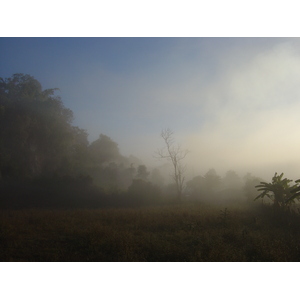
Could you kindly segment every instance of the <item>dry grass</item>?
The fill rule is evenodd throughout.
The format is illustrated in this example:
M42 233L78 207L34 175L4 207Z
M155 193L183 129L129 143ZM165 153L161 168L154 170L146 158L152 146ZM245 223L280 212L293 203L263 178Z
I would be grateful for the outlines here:
M158 261L300 261L300 251L299 247L300 237L298 230L300 223L298 214L288 218L274 217L268 208L251 210L247 207L230 206L224 216L224 207L213 207L193 203L132 209L74 210L70 211L48 210L24 210L16 211L8 210L0 212L0 261Z

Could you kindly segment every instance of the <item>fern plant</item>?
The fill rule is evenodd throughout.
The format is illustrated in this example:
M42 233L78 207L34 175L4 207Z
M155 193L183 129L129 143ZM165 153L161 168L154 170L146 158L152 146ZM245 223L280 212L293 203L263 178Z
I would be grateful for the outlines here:
M267 197L273 201L275 207L284 207L289 205L295 201L293 200L300 197L300 188L299 184L300 180L297 180L295 185L289 185L293 180L288 179L283 177L284 174L277 175L276 172L272 179L271 183L262 182L258 185L254 186L258 189L257 190L262 192L254 199L262 198Z
M294 202L294 199L298 199L299 201L300 197L300 188L299 183L300 185L300 179L299 179L295 181L297 183L296 187L294 187L291 191L292 195L291 196L288 200Z

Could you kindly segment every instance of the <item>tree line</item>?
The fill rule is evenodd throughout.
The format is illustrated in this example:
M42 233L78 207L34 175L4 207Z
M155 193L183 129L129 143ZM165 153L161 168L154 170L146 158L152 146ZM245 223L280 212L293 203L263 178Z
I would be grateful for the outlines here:
M151 171L137 158L132 156L126 157L121 154L117 143L105 134L100 134L98 139L89 144L87 131L71 124L74 118L72 111L65 107L60 97L55 94L56 88L43 90L40 82L30 75L16 74L9 78L0 78L0 185L2 196L0 202L0 207L53 206L78 207L83 206L97 207L102 205L136 205L160 202L162 196L181 200L186 198L192 200L211 200L231 198L246 198L252 201L258 194L254 187L260 183L261 179L249 174L240 179L234 171L228 171L224 178L218 175L214 169L209 170L204 176L196 176L189 181L185 179L183 160L188 152L175 145L172 131L168 129L162 131L161 135L166 147L156 152L158 158L170 160L173 169L172 184L164 184L165 180L158 168Z
M56 88L43 90L40 82L30 75L20 74L15 74L9 78L0 78L0 178L1 188L4 196L1 201L15 193L19 198L25 195L40 194L37 192L43 190L45 194L58 196L55 191L65 192L68 187L74 191L79 190L86 194L88 188L91 194L96 191L102 195L115 194L119 191L127 191L133 193L140 188L136 185L141 185L145 189L157 193L157 189L148 181L150 174L147 169L138 158L132 156L128 157L121 155L118 145L108 135L100 134L98 139L89 144L87 131L71 124L74 118L71 110L65 107L60 97L55 94Z

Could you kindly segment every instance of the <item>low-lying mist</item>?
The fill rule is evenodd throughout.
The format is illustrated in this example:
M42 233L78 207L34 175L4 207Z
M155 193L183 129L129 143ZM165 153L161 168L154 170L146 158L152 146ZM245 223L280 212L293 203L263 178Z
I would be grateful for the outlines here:
M120 136L119 144L124 153L133 153L140 158L150 167L157 164L152 156L156 149L161 147L160 130L169 127L174 131L177 142L184 148L189 149L190 153L185 160L190 180L193 175L203 175L212 167L223 177L228 170L234 170L241 176L250 173L268 180L276 172L283 173L294 180L298 179L300 166L299 158L300 142L297 135L300 129L299 115L300 105L299 79L300 59L298 39L285 40L259 39L236 39L230 43L225 40L220 41L223 51L215 48L219 40L210 41L199 47L203 53L193 53L193 59L188 60L181 57L188 50L188 46L173 51L178 55L177 72L170 73L166 67L157 67L157 79L152 81L151 89L146 87L150 77L138 72L139 78L129 76L126 94L131 95L130 85L136 80L141 88L132 95L140 101L135 102L133 120L139 121L139 127L135 122L126 124L127 134L121 130L123 135L115 133L116 138ZM204 54L208 55L209 61L202 59ZM121 98L122 88L118 92ZM172 63L166 59L166 64Z
M299 99L300 57L297 40L272 40L265 42L254 40L256 46L250 47L246 41L189 40L189 44L172 41L172 57L162 51L160 59L153 63L145 62L143 71L134 65L126 78L114 72L108 73L106 77L96 68L90 73L85 70L74 86L85 86L88 90L87 96L94 97L81 111L76 104L79 123L86 126L75 126L73 112L63 104L55 89L42 89L41 83L30 75L16 74L9 78L1 78L0 93L0 149L1 153L0 172L1 185L10 191L15 189L13 185L27 186L28 190L22 188L24 197L30 198L31 191L41 196L41 186L49 196L55 189L72 196L71 187L76 187L82 200L88 188L95 199L106 198L110 195L126 199L135 198L157 199L181 198L202 201L218 201L232 199L249 200L255 198L255 186L261 181L270 182L275 172L295 181L300 178L300 164L299 159L300 141L297 136L300 126L298 113L300 109ZM173 162L179 157L156 157L158 148L166 150L166 143L161 137L161 131L170 126L174 131L173 145L189 152L178 164ZM74 89L68 97L79 98ZM214 48L219 42L224 52ZM198 53L199 46L204 52Z

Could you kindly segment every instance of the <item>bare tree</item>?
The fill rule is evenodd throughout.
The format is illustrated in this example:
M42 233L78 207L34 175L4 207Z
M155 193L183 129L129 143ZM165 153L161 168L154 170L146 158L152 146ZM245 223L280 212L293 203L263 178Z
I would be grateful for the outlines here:
M173 178L175 182L177 193L177 198L179 202L182 198L182 194L184 189L185 183L185 179L184 174L185 170L185 166L182 165L182 160L185 158L189 151L187 150L182 150L180 145L175 145L174 142L173 131L169 129L165 129L161 131L161 135L167 147L160 149L156 152L156 157L160 159L165 159L170 160L172 164L174 169Z

